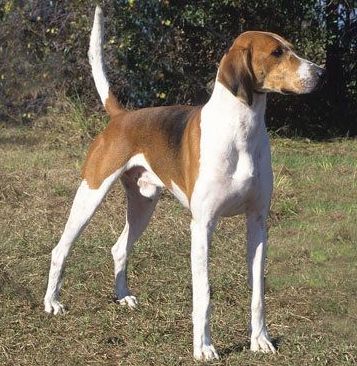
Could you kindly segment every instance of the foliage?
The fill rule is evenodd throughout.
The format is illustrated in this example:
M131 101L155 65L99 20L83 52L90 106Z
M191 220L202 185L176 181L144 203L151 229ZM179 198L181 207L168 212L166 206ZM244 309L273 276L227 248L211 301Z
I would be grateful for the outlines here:
M83 93L91 85L90 70L87 60L88 35L91 25L92 10L86 1L49 1L41 0L28 2L9 0L0 5L0 20L1 24L0 41L0 118L17 124L26 123L37 114L46 112L47 107L53 104L56 91L65 91L71 96Z
M308 96L292 97L273 95L267 114L268 126L284 134L304 134L310 137L325 137L337 134L357 134L355 119L357 107L356 32L356 11L348 1L284 0L260 0L252 2L248 0L146 0L107 0L102 4L107 15L105 57L114 91L125 104L137 107L178 103L202 104L208 100L220 58L238 34L248 29L267 30L279 33L291 41L296 47L300 54L319 64L327 64L329 78L325 87L320 93ZM3 30L0 35L0 93L1 119L14 120L18 123L31 119L31 113L43 112L46 105L53 103L49 98L55 90L64 90L67 96L77 96L92 108L98 105L98 99L94 90L86 55L89 34L94 10L92 2L84 1L50 1L40 0L27 2L8 0L0 7L0 18Z

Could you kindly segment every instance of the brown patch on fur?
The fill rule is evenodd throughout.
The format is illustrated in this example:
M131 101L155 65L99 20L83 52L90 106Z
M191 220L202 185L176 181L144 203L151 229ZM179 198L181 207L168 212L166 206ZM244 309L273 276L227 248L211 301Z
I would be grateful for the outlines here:
M142 153L153 171L167 187L171 188L172 180L186 195L190 199L198 173L199 163L200 123L200 115L201 107L181 106L164 107L148 108L130 112L121 110L112 119L106 128L92 143L82 170L82 178L86 180L90 188L98 188L104 179L126 164L133 155Z
M224 56L221 62L218 75L218 80L233 94L241 99L250 106L253 100L254 81L252 73L250 48L235 47L230 50L227 55Z
M89 187L94 189L99 188L102 182L119 168L125 165L133 153L133 148L129 142L125 138L124 130L118 120L122 114L123 116L128 112L122 111L120 114L116 115L115 119L110 122L104 131L97 136L90 146L85 162L82 168L82 178L87 180Z
M223 58L219 66L218 79L223 85L235 95L250 105L252 101L251 97L254 92L258 92L291 90L292 92L299 93L301 85L297 71L300 64L300 61L292 49L292 45L281 37L273 33L249 31L242 34L236 39L226 55ZM276 49L282 49L282 55L277 57L273 54Z
M124 109L124 107L119 103L117 99L109 89L108 97L105 102L105 106L104 104L105 109L109 115L113 117L114 116Z

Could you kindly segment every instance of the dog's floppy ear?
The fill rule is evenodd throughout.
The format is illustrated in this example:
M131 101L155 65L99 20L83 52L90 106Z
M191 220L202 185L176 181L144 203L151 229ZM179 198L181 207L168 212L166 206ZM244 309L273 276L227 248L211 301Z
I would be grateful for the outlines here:
M229 51L223 58L219 66L218 79L231 93L242 100L250 106L251 106L253 101L254 79L251 63L251 52L249 48L232 48Z

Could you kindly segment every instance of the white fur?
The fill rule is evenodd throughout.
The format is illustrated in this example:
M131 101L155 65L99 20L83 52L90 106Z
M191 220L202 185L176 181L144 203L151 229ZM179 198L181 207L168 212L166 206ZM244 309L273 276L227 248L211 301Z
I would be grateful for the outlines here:
M152 198L156 196L158 192L159 188L157 185L153 184L153 178L152 174L148 172L144 172L138 180L137 184L142 195L147 198Z
M200 164L199 174L191 200L191 208L193 219L191 226L192 232L192 246L191 255L193 278L193 313L194 335L194 357L201 360L216 358L216 353L206 353L212 347L209 328L209 310L208 253L210 238L219 216L227 216L246 213L249 234L248 240L248 263L253 291L252 298L251 349L275 352L266 330L264 310L263 275L266 241L265 221L268 211L272 189L272 174L269 141L264 121L266 94L255 94L252 107L248 106L230 93L217 79L211 99L202 109L201 120Z
M298 69L298 74L300 78L300 79L305 80L309 78L311 74L311 67L310 63L305 60L301 60L300 63L300 65Z
M89 61L92 68L92 73L95 83L97 89L101 99L104 106L109 95L109 83L106 76L103 57L103 14L101 8L97 5L95 12L95 14L93 26L90 39L90 45L88 53Z
M300 61L300 64L297 71L300 79L300 81L303 87L301 93L309 93L315 89L317 81L318 81L318 76L322 69L323 68L321 68L315 64L305 59L303 59L295 55Z
M171 181L171 186L172 188L170 190L173 194L185 208L189 208L189 201L187 197L183 191L176 185L174 181Z
M140 192L144 197L150 198L154 198L160 191L164 186L163 182L159 178L153 171L142 153L135 155L130 159L125 168L126 171L133 167L138 166L145 168L146 170L141 176L138 180L137 184L138 184Z
M144 154L140 153L139 153L130 158L128 162L125 167L125 172L133 167L139 166L145 168L146 170L142 179L146 181L148 183L155 185L160 188L164 188L164 184L160 179L154 172L148 162L145 158Z

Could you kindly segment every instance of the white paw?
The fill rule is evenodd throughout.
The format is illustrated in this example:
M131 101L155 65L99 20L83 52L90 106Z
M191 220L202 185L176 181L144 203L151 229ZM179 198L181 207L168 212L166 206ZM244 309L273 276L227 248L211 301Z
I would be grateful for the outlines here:
M125 305L129 306L130 309L134 309L138 306L138 302L135 296L129 295L126 296L120 299L119 299L115 301L121 305Z
M45 311L50 314L53 313L54 315L61 314L65 314L65 308L59 301L52 299L45 299L44 302L45 307Z
M203 361L210 361L216 359L217 359L218 361L219 357L213 345L203 345L202 347L198 347L198 348L194 350L194 357L196 360Z
M257 352L270 353L268 352L276 353L276 350L271 341L267 333L266 332L262 332L259 336L255 337L251 336L251 344L250 348L252 352Z

